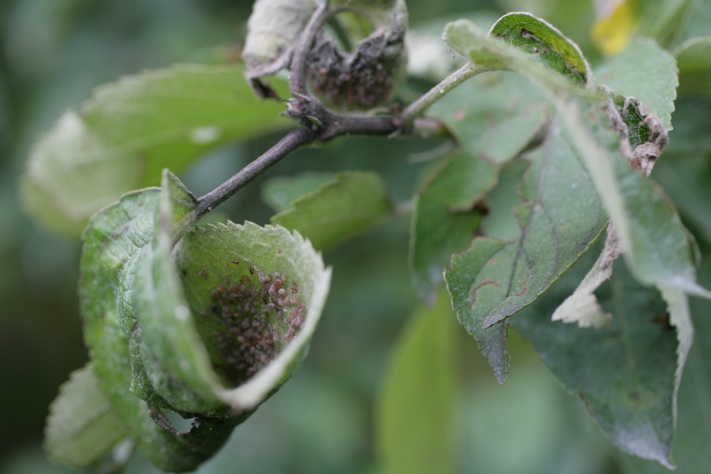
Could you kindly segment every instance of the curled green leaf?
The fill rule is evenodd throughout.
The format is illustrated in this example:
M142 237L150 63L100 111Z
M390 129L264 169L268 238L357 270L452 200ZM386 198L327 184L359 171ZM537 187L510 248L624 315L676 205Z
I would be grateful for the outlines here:
M565 76L570 77L574 82L584 85L590 81L589 66L579 47L551 24L529 13L521 12L505 14L491 27L489 35L502 39L507 43L535 57L552 69Z
M325 302L330 273L307 240L280 227L239 226L234 224L191 229L195 199L173 175L164 173L162 190L150 189L128 195L94 216L85 235L80 292L87 340L101 386L140 452L161 468L174 471L192 470L218 450L234 427L243 421L287 380L302 361ZM188 432L178 432L165 414L168 410L194 421Z

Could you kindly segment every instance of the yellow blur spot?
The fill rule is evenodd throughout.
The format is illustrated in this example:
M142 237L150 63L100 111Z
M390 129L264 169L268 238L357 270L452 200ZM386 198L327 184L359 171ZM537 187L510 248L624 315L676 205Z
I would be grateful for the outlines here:
M595 22L592 29L592 39L599 49L606 55L611 55L621 51L629 44L634 32L634 17L632 7L628 1L622 0L605 15L598 18Z

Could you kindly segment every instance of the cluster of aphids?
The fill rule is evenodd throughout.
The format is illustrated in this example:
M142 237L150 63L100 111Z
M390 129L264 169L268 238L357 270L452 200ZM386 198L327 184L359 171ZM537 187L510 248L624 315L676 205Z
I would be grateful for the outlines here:
M298 287L295 282L289 282L283 273L276 272L272 275L265 274L250 265L249 274L242 276L239 283L222 283L212 294L212 314L221 320L223 329L215 332L214 336L222 363L218 364L223 374L230 382L238 384L253 376L276 356L286 342L293 338L302 326L305 315L305 308L298 295Z

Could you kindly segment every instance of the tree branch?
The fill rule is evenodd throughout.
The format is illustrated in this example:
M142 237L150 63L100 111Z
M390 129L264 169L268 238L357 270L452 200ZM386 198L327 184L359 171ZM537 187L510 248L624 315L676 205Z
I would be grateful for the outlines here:
M422 114L437 101L463 82L472 77L486 71L491 69L469 62L440 82L417 100L406 107L398 118L400 127L404 131L408 131L411 129L415 119Z
M193 212L194 220L198 220L245 186L266 170L288 155L300 148L313 142L318 138L318 134L313 130L305 128L299 128L291 131L272 147L222 184L210 192L199 198L196 207Z
M329 2L324 2L315 11L308 23L294 50L291 61L289 85L292 96L287 102L286 115L301 124L302 128L292 130L271 148L233 176L212 191L199 198L195 210L191 213L190 222L194 223L245 186L262 173L295 150L312 143L328 141L343 135L376 135L393 136L403 132L411 133L416 126L415 119L422 114L435 102L445 94L467 79L489 69L469 63L458 70L406 108L398 116L385 116L335 112L327 107L317 98L310 94L306 85L306 67L310 52L325 23L330 17L338 12L328 6ZM430 122L426 122L426 130L438 132L438 127Z
M308 95L306 84L306 66L308 56L318 35L321 31L325 23L335 12L328 8L328 0L319 6L310 19L301 36L293 52L290 69L289 86L293 96L303 95L304 96Z

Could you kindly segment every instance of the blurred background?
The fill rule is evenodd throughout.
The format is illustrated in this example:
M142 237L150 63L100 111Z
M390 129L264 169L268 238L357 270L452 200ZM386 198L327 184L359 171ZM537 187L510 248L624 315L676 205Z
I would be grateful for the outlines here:
M40 447L47 407L70 372L86 362L76 295L80 242L50 235L28 219L19 205L17 183L32 145L67 108L78 109L95 86L141 70L194 60L215 46L240 47L252 2L227 0L1 0L0 15L0 474L73 472L47 462ZM326 253L325 260L334 267L334 282L325 313L304 366L284 388L235 431L227 447L199 472L300 473L380 473L373 445L374 403L395 340L418 302L407 271L408 221L403 217ZM461 330L463 378L458 416L461 472L490 473L619 473L612 449L589 420L582 403L566 394L533 354L529 346L513 332L511 339L513 370L507 385L499 387L473 341ZM373 169L385 178L396 201L404 202L414 194L426 165L412 156L442 145L436 141L349 139L301 152L280 164L220 209L232 220L267 223L272 211L259 198L259 183L271 176L293 174L305 170ZM592 3L556 1L408 0L411 25L424 30L458 16L493 20L506 11L528 10L549 20L580 45L592 61L601 56L589 41L594 12ZM196 194L205 193L275 142L277 136L266 136L215 151L181 177ZM152 473L156 470L138 458L129 466L128 473ZM429 85L414 83L408 86L414 94Z

